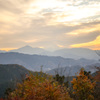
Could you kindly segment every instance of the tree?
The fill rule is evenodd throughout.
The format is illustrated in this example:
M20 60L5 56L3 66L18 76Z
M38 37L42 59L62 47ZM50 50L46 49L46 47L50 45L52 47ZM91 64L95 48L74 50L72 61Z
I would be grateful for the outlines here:
M56 74L54 78L57 82L61 84L61 85L64 84L64 79L65 79L64 75L62 76L61 76L58 74Z
M100 50L95 50L96 54L100 57ZM100 59L99 60L100 62Z
M95 88L94 93L95 100L100 100L100 67L96 67L97 71L95 73L94 79L96 80L96 84Z
M72 100L68 94L68 93L65 87L63 85L63 87L53 80L52 79L52 78L44 76L41 77L40 75L35 76L31 75L22 83L19 83L16 90L9 95L9 100Z
M97 71L95 77L96 83L95 92L94 97L95 95L96 100L100 100L100 66L95 68L97 69ZM96 50L96 54L100 57L100 50ZM100 59L99 60L100 62Z
M73 94L75 95L75 99L78 100L94 100L94 98L93 93L92 95L95 86L95 82L91 82L91 80L89 79L87 74L85 72L84 74L84 69L81 69L79 75L76 76L76 80L75 77L71 83L73 84Z

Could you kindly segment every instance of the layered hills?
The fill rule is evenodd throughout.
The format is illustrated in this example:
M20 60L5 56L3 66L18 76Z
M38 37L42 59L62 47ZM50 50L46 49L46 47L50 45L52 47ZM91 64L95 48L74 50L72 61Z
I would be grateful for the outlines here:
M100 63L94 63L96 64L87 65L84 67L80 65L76 65L63 67L59 67L48 71L46 73L53 75L54 75L58 74L62 76L63 75L67 77L70 76L77 76L75 75L79 74L81 68L84 68L85 70L85 71L89 72L90 70L91 74L96 72L97 71L96 67L100 67Z
M33 55L34 54L42 55L51 56L60 56L66 58L78 59L82 58L89 59L94 59L98 60L99 58L99 57L96 51L90 49L84 48L68 48L70 49L66 48L57 50L50 52L52 51L48 51L42 48L34 48L30 46L26 45L26 46L13 50L7 51L10 52L15 52L27 54ZM0 51L1 52L6 52L4 51ZM100 52L99 49L98 52Z
M19 53L9 52L11 53L7 52L9 53L0 53L0 64L17 64L21 65L30 70L36 71L40 71L40 67L43 66L43 71L45 71L53 69L58 67L59 66L63 67L70 66L74 66L78 65L83 66L89 65L97 63L99 63L99 61L95 60L85 59L83 58L76 60L69 58L63 58L59 56L50 56L36 55L32 55Z

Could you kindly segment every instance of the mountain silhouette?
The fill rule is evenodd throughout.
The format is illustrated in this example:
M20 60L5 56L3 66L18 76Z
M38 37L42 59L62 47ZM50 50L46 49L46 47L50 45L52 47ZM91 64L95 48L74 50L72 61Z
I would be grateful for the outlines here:
M99 58L99 57L94 50L93 50L86 48L72 48L68 49L68 48L61 49L51 52L41 48L34 48L28 45L27 45L23 47L21 47L21 48L9 51L10 52L15 52L27 54L32 54L30 55L36 54L40 55L55 56L60 56L66 58L80 59L81 58L90 59L94 59L98 60Z

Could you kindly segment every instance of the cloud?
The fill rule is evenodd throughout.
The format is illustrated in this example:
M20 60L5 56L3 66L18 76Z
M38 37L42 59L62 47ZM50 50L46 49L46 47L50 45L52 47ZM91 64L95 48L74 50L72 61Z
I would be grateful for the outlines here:
M74 2L74 0L68 1L70 0L49 0L51 1L43 0L19 0L21 1L15 0L0 0L0 44L1 48L16 48L20 47L24 45L28 45L28 44L34 47L40 47L56 49L59 48L70 47L70 45L78 44L93 41L99 36L100 31L99 27L100 27L100 16L99 10L100 8L98 0L94 1L94 0L88 2L88 4L84 2L81 0Z
M72 46L70 47L87 47L93 49L99 49L100 45L100 34L95 40L90 42L79 44L70 45Z
M12 1L8 0L4 1L5 0L0 0L0 11L9 12L16 14L17 12L17 14L20 13L21 13L21 9L19 9L16 5L18 4L16 4ZM16 1L15 0L15 2L16 2Z

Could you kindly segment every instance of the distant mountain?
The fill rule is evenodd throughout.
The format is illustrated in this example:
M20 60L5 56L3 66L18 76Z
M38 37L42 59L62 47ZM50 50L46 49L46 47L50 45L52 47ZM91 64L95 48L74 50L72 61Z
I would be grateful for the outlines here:
M80 65L76 65L72 66L68 67L70 66L56 68L48 71L45 73L53 75L57 74L67 76L65 77L70 76L76 76L76 74L78 74L81 68L83 68L87 71L90 71L92 73L96 72L98 70L94 67L100 67L100 63L96 63L96 64L87 65L84 67Z
M66 58L81 59L79 58L92 59L99 59L100 58L96 53L94 50L92 50L85 48L72 48L70 49L64 49L58 50L54 52L53 53L54 56L60 56Z
M99 61L93 60L82 59L76 60L68 58L63 58L59 56L58 57L50 56L35 55L31 55L19 53L9 52L11 53L7 52L9 53L0 53L0 64L17 64L22 65L26 68L34 71L40 71L40 66L44 65L43 66L43 70L45 71L56 68L59 66L66 67L66 66L70 66L79 65L84 66L96 63L100 62Z
M11 52L15 52L27 54L45 54L49 51L47 51L41 48L32 48L32 47L27 45L27 46L22 47L18 49L8 51Z
M8 88L12 88L12 90L15 86L16 88L16 83L20 81L25 78L25 74L29 74L28 70L22 66L21 65L13 64L4 65L0 64L0 97L3 97L4 95L5 90Z
M0 49L0 53L3 53L7 51L1 50Z
M65 49L67 48L63 49L57 50L53 52L48 51L41 48L31 48L33 47L26 45L28 46L21 47L21 48L9 51L10 52L15 52L27 54L32 54L30 55L36 54L40 55L55 56L60 56L66 58L80 59L81 58L90 59L94 59L98 60L99 58L99 57L95 51L90 49L84 48L75 48Z

